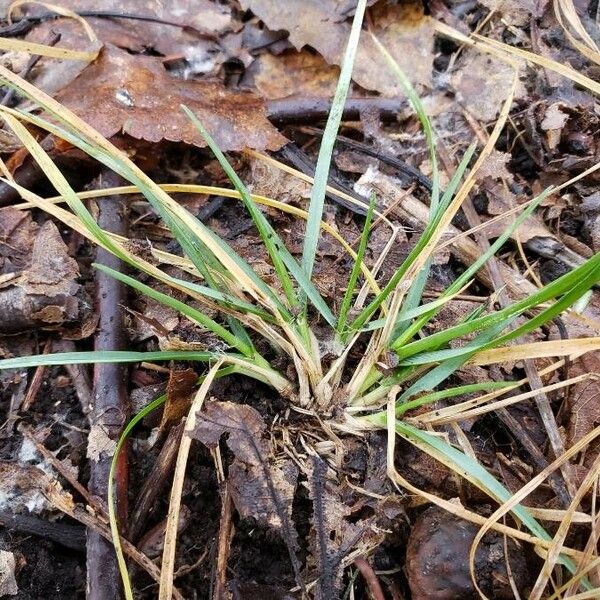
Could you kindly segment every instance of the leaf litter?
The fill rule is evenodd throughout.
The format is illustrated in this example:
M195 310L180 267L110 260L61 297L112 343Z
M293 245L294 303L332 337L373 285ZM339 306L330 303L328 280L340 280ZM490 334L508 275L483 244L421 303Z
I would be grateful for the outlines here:
M360 448L319 437L309 418L290 413L272 393L236 378L231 385L218 381L194 428L196 455L185 482L180 536L185 550L209 547L218 532L218 485L212 472L219 460L241 524L235 523L228 568L237 571L230 585L265 595L285 594L298 582L269 549L282 541L302 567L304 582L314 581L315 598L337 598L346 593L368 594L359 579L353 579L353 559L367 555L387 591L397 598L410 592L415 599L433 579L447 598L473 591L466 561L468 549L457 551L456 530L472 540L476 528L458 517L434 517L418 497L399 494L386 481L385 446L368 440L364 454L371 467L361 469ZM205 142L178 110L184 102L198 115L224 151L276 150L292 139L314 160L314 137L291 126L279 132L267 119L268 100L332 95L355 2L289 2L283 12L280 3L263 0L243 0L238 4L176 2L160 5L102 2L102 8L163 19L163 24L93 16L88 19L105 48L90 66L44 58L32 79L109 138L127 136L129 153L169 155L170 164ZM549 183L561 183L593 163L596 157L594 99L547 69L521 66L521 81L508 128L480 169L475 206L483 220L500 217ZM419 2L369 2L369 24L423 94L438 136L438 147L450 164L476 135L484 141L508 96L513 71L506 62L488 53L442 44ZM516 297L532 294L537 284L532 274L552 278L556 262L597 252L599 236L593 177L546 203L517 230L498 262L509 293ZM91 291L87 245L39 216L5 209L0 220L1 293L26 282L34 295L50 299L57 290L67 299ZM384 281L410 249L414 234L423 229L428 219L427 195L377 158L337 152L335 183L364 198L375 187L389 218L402 229L395 247L386 255L387 229L379 222L366 252L369 267L383 256L379 279ZM467 31L480 27L489 38L538 47L543 55L572 61L576 55L561 36L550 7L514 0L431 3L434 17ZM147 403L166 387L166 403L161 416L146 415L140 436L134 435L135 477L142 482L154 459L151 449L187 412L199 374L186 363L151 369L144 364L135 368L130 381ZM534 472L519 441L490 414L441 429L440 436L475 456L516 491ZM53 367L39 405L27 418L48 427L44 412L54 402L51 446L70 462L85 466L85 455L65 441L88 438L94 451L111 453L115 445L103 449L98 431L86 431L76 396L68 375ZM377 115L346 123L343 133L371 143L379 155L390 153L431 178L432 170L416 119L404 105L394 122L380 122ZM474 486L458 483L443 465L407 444L398 444L397 466L412 483L439 494L488 516L490 509ZM176 315L149 301L128 323L131 342L145 348L206 348L206 332L183 327ZM549 394L567 448L583 439L599 424L594 377ZM306 208L311 187L253 159L233 154L237 168L256 191L274 196L294 207ZM495 597L512 597L511 582L523 593L529 588L519 550L510 548L519 565L511 574L504 571L500 536L479 547L476 562L480 582ZM269 277L270 268L252 230L233 203L226 200L208 222ZM396 98L400 90L364 33L356 63L352 95L368 99L373 91ZM425 295L434 300L481 251L471 238L463 237L436 254ZM347 261L334 243L324 240L318 250L317 283L331 302L344 293ZM445 330L486 304L493 279L486 271L451 307L444 309L427 333ZM537 334L552 340L598 335L597 293L585 306ZM467 366L455 372L453 386L521 378L523 363L509 360L496 368ZM53 28L62 33L64 46L81 49L82 35L75 22L61 19L41 21L26 37L42 43ZM179 183L220 182L216 165L201 150L193 150L191 171L178 171ZM544 386L597 371L597 353L590 353L542 376ZM554 458L534 405L522 403L508 409L530 429L548 462ZM265 210L295 254L302 253L302 224L270 207ZM139 546L155 557L161 552L165 529L164 508L159 502ZM332 204L324 218L350 242L359 238L361 223L351 214ZM149 248L181 252L152 221L145 204L137 238L152 237ZM439 548L451 548L452 571L420 583L419 574ZM35 380L15 374L1 396L13 405ZM26 479L22 489L43 490L54 482L25 467L9 467ZM26 340L3 339L3 352L32 355L35 339L19 332ZM187 589L201 589L210 575L206 561L185 577ZM592 445L573 464L582 481L598 452ZM409 512L411 524L400 528L397 508L382 527L383 502ZM65 313L48 310L53 335L67 335ZM510 215L487 225L482 234L493 241L512 219ZM63 491L52 497L68 514L82 514ZM458 236L465 227L459 214L442 241ZM151 167L159 179L174 175L158 159ZM545 488L534 496L556 507L554 495ZM432 410L452 410L455 399L440 399ZM350 471L340 468L339 454L347 458L356 450ZM416 424L429 410L423 406L408 413ZM424 557L410 549L422 543L432 550ZM557 362L548 357L535 363L540 371ZM63 5L81 11L86 3L70 0ZM533 16L539 17L539 33L527 27ZM423 534L423 523L439 525ZM255 563L240 556L258 553ZM577 58L583 72L593 68Z

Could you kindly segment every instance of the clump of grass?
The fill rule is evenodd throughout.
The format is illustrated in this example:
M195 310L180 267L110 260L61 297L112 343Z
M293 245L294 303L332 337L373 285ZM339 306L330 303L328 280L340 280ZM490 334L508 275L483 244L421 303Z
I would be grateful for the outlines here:
M197 325L223 341L226 351L94 352L65 353L0 360L0 369L99 362L195 361L213 364L209 380L236 372L268 384L292 402L316 412L338 430L356 434L379 427L390 432L389 471L396 481L411 485L394 475L393 442L396 434L432 456L503 505L513 495L474 458L430 431L422 430L404 418L409 410L438 400L475 392L496 392L515 387L512 383L483 382L469 386L443 387L455 371L484 352L493 363L493 350L499 348L501 360L509 360L511 351L518 353L519 345L505 346L543 325L579 301L600 278L600 254L529 296L497 311L478 310L441 332L423 335L440 310L471 282L474 276L553 190L549 188L526 204L507 230L433 302L423 303L423 292L434 252L445 229L476 179L469 168L477 148L468 148L444 193L440 192L434 132L417 93L382 45L374 39L423 125L434 173L429 221L410 254L381 289L363 263L375 211L374 197L371 201L340 309L336 313L320 294L311 276L317 251L330 160L348 86L366 2L359 1L333 105L321 148L308 213L299 212L307 221L302 261L298 263L258 206L273 201L251 195L213 139L189 108L183 107L231 181L234 190L209 189L240 199L251 217L270 258L278 286L269 285L231 246L181 206L111 143L55 101L0 65L2 81L33 101L52 119L0 106L0 113L44 170L69 211L16 184L5 169L6 181L17 189L28 203L44 210L120 258L132 268L220 314L215 318L134 278L100 265L94 265L137 291L177 311ZM182 247L184 258L152 250L159 263L175 265L194 276L194 282L170 275L150 261L133 253L124 239L102 230L77 194L26 127L27 123L53 134L89 154L132 184L126 191L142 193ZM528 539L547 549L552 539L532 513L520 503L512 503L510 513L530 532ZM326 323L339 351L331 364L321 361L321 345L311 324L318 319ZM127 598L133 598L113 505L111 480L109 504L111 525ZM265 339L278 356L286 356L294 366L294 379L279 370L258 351L258 338ZM161 396L137 414L124 430L114 458L137 423L166 400ZM353 306L356 288L362 274L370 289L365 307ZM350 349L359 342L367 345L358 365L347 365ZM578 568L568 553L559 552L555 560L575 574ZM332 419L333 398L345 400L344 419ZM160 598L171 598L172 578L161 580ZM536 344L537 355L557 355L557 346ZM172 566L174 543L169 544L162 563ZM194 186L175 186L175 190L186 191ZM589 589L589 582L580 576L579 583ZM517 538L524 534L508 528Z

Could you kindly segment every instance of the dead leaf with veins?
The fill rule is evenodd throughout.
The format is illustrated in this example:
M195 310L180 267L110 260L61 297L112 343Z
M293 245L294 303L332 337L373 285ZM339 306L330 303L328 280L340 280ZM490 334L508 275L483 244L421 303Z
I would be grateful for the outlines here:
M351 26L345 19L350 13L338 9L349 4L331 1L309 0L289 0L286 4L286 10L281 10L280 0L241 0L242 8L251 10L272 30L284 29L289 32L289 40L299 52L307 45L317 50L329 65L340 64ZM422 3L415 0L411 0L398 4L377 3L370 11L373 32L407 74L413 84L429 85L431 81L433 61L433 27L428 17L424 16ZM360 40L353 72L353 80L366 89L378 91L384 95L395 96L400 95L401 89L385 61L369 36L363 33Z
M263 101L254 94L229 90L217 81L188 81L171 76L164 68L160 58L140 55L133 56L115 47L107 46L95 62L90 65L56 98L107 138L122 133L134 138L151 142L169 141L186 143L201 147L207 146L204 139L181 109L182 104L188 106L198 117L223 151L240 150L246 147L263 150L277 150L287 140L268 122ZM91 89L95 90L93 94L87 93Z
M269 444L265 438L266 424L258 412L252 407L231 402L210 401L205 404L205 409L198 417L196 426L192 435L209 448L213 449L217 447L222 436L227 434L226 443L236 458L229 468L232 498L238 512L244 517L253 517L260 523L271 527L281 532L286 542L295 548L297 535L291 521L292 502L297 484L298 469L289 459L276 463L269 457Z

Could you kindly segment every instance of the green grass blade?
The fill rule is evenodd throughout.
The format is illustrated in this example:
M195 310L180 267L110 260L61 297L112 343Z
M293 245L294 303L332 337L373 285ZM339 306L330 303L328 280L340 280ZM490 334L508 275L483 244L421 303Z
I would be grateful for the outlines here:
M441 400L455 397L461 395L479 392L496 390L514 386L514 382L508 381L490 381L478 383L458 386L426 394L414 400L396 404L396 417L399 417L408 411Z
M248 357L253 357L255 353L254 347L243 342L229 331L201 312L188 305L141 282L120 272L98 263L93 263L94 267L133 288L145 295L179 312L213 333L224 341L229 346L235 348Z
M60 116L52 112L66 127L60 127L38 116L27 113L21 113L24 118L39 127L69 142L123 177L138 188L169 227L173 225L173 233L181 236L183 243L182 247L191 254L190 259L198 262L196 266L201 273L204 269L202 258L197 257L203 242L196 239L193 233L186 233L180 219L175 221L171 211L167 210L161 197L162 191L150 180L142 179L125 160L108 152L77 130L69 130L69 123L64 121ZM192 215L188 213L195 224L211 242L219 247L244 273L261 292L273 302L284 319L291 321L292 316L269 286L265 284L248 263L244 260L223 240Z
M439 174L435 144L435 134L430 120L427 115L424 107L419 96L408 78L395 60L377 38L375 35L371 34L372 39L405 93L413 109L416 113L422 125L428 149L432 170L432 187L430 208L432 216L437 211L440 191L439 182Z
M55 366L81 364L122 363L155 362L162 362L174 360L206 362L212 360L216 360L223 355L213 352L167 351L139 352L133 351L83 351L81 352L68 352L19 357L0 360L0 370L24 368L43 366Z
M496 324L511 316L517 316L546 302L570 292L584 280L588 288L600 279L600 253L599 253L571 271L562 276L526 298L498 311L454 326L403 346L396 351L400 361L419 353L439 348L450 341Z
M231 182L240 194L243 202L251 217L268 252L287 299L291 306L298 306L299 304L294 288L278 248L275 243L274 231L260 209L256 204L245 186L212 137L194 113L186 106L182 106L183 111L203 137Z
M115 550L119 570L125 594L126 600L133 600L134 596L132 587L122 547L116 508L115 491L114 492L116 470L121 450L131 432L139 422L166 402L166 393L150 403L137 413L128 423L121 434L115 448L109 471L107 495L108 513L113 545Z
M497 480L476 460L460 451L438 437L414 427L401 421L396 421L396 432L402 437L464 477L465 477L480 489L500 503L505 503L514 495ZM512 508L511 512L527 527L532 534L543 540L552 541L551 537L540 524L528 511L525 507L520 504ZM559 560L571 573L576 573L577 567L569 557L562 555Z
M366 250L369 237L373 214L376 203L376 197L374 193L371 195L369 207L360 240L356 259L354 262L339 313L337 327L338 334L342 334L346 325L348 313L350 309L357 281L361 271L361 266Z
M475 274L506 242L517 228L522 225L540 203L547 197L552 190L549 188L541 194L537 196L513 222L490 246L487 250L483 253L444 291L443 296L448 296L460 290ZM416 322L391 343L390 347L397 351L423 327L439 310L438 309L424 315Z
M488 343L499 336L500 332L516 317L510 317L496 325L487 329L481 333L473 340L460 349L462 352L457 356L452 356L434 368L418 379L399 396L398 402L403 403L413 396L424 391L430 391L445 380L468 360L472 356Z
M317 251L320 228L332 155L342 116L344 106L349 88L367 2L366 0L358 0L350 33L341 65L341 69L334 97L327 121L319 151L314 177L314 181L310 199L302 259L302 267L307 276L311 278Z
M356 331L361 329L395 289L398 284L419 256L434 234L443 215L448 206L475 149L475 145L471 145L465 154L459 168L456 173L444 196L444 200L439 205L436 211L432 211L431 217L422 234L416 244L402 264L390 279L381 292L356 318L351 324L350 329Z
M287 249L279 236L270 224L252 198L246 187L231 166L212 138L195 115L186 106L181 107L204 138L234 186L239 193L243 202L250 214L268 251L281 283L292 306L299 306L299 302L290 279L288 273L296 280L301 288L320 313L331 326L335 327L336 319L328 306L310 279Z

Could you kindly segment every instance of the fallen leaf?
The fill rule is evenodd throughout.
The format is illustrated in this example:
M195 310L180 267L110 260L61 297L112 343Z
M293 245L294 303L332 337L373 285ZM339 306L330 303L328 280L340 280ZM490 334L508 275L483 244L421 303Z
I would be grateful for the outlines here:
M544 117L540 125L544 131L559 129L562 129L566 123L569 117L569 115L562 111L561 108L565 104L558 102L553 103L546 109Z
M321 55L303 49L299 52L285 53L277 56L266 53L262 55L254 62L253 69L257 70L254 80L257 88L267 99L279 99L294 95L325 97L330 97L334 94L339 73L339 67L335 65L328 65Z
M272 30L283 29L289 32L289 40L298 51L308 45L319 52L328 64L340 64L350 30L350 24L342 19L347 13L341 13L339 7L346 4L333 1L309 0L288 0L283 11L279 0L240 0L243 9L250 9ZM433 59L433 27L429 19L424 16L422 3L415 0L393 5L382 3L375 5L370 12L373 32L403 69L412 82L427 85L431 83ZM369 36L362 34L353 71L353 80L366 89L378 91L385 95L396 96L401 93L401 89L385 61Z
M211 37L217 37L239 26L233 20L231 7L225 4L204 0L171 0L164 2L129 0L102 0L101 10L121 14L155 18L164 22L154 22L123 18L84 17L100 40L138 53L151 49L160 54L167 55L181 54ZM99 5L89 0L61 0L59 6L77 11L100 9ZM68 19L57 19L43 22L35 28L46 36L51 27L63 34L62 26ZM46 8L40 6L26 5L24 12L33 15L47 12Z
M108 46L101 53L97 60L89 66L65 89L57 95L57 99L108 138L122 132L136 139L157 142L164 140L187 143L202 147L207 145L189 119L181 110L181 104L188 106L198 117L223 151L240 150L246 147L275 150L282 146L286 139L268 122L263 102L253 94L228 90L220 83L213 81L187 81L170 76L164 68L160 58L140 55L133 56L115 47Z
M514 69L504 61L476 51L467 51L463 61L458 67L451 80L458 102L475 117L482 121L489 121L495 118L500 110L503 102L508 96L514 75Z
M600 386L597 378L591 378L575 384L569 391L569 402L570 414L567 424L567 443L569 447L576 443L595 428L600 422ZM600 373L600 352L591 352L580 357L574 364L569 367L569 377L576 377L586 373Z
M76 281L79 276L78 263L69 256L68 250L54 222L48 221L37 232L29 260L30 266L8 281L0 288L0 332L13 333L39 327L55 328L64 324L73 327L85 324L92 314L92 302L84 288Z
M318 583L315 596L316 600L325 600L341 597L341 583L344 567L343 560L350 551L356 552L356 555L366 555L383 540L383 535L376 527L376 515L352 522L348 518L352 513L351 509L345 505L341 498L342 485L327 485L327 465L320 457L314 456L309 475L309 486L310 496L313 503L312 528L309 539L311 554L316 562L316 572Z
M494 180L503 179L509 182L513 180L514 176L508 171L507 166L508 162L512 159L511 153L500 152L494 149L485 159L478 172L478 177L483 178L488 177Z
M217 447L222 436L228 434L226 444L235 456L235 461L229 466L229 476L231 484L232 499L239 513L244 517L252 516L260 523L281 531L286 538L285 542L296 548L296 535L291 520L292 503L297 483L298 469L291 461L286 460L277 465L269 458L269 446L264 437L266 426L260 414L252 407L229 402L210 401L205 404L205 410L198 417L197 423L192 435L209 448L213 449Z
M77 261L69 256L68 249L61 236L54 222L47 221L40 229L34 243L30 266L24 274L20 284L26 289L28 294L48 295L67 294L75 294L77 287L74 280L80 275Z
M113 457L116 447L116 441L110 438L105 428L102 425L96 424L91 427L88 435L87 458L97 463L102 457Z
M180 421L183 416L186 415L189 409L193 390L197 383L198 377L193 369L189 368L184 370L171 369L166 393L167 398L160 426L161 431Z

